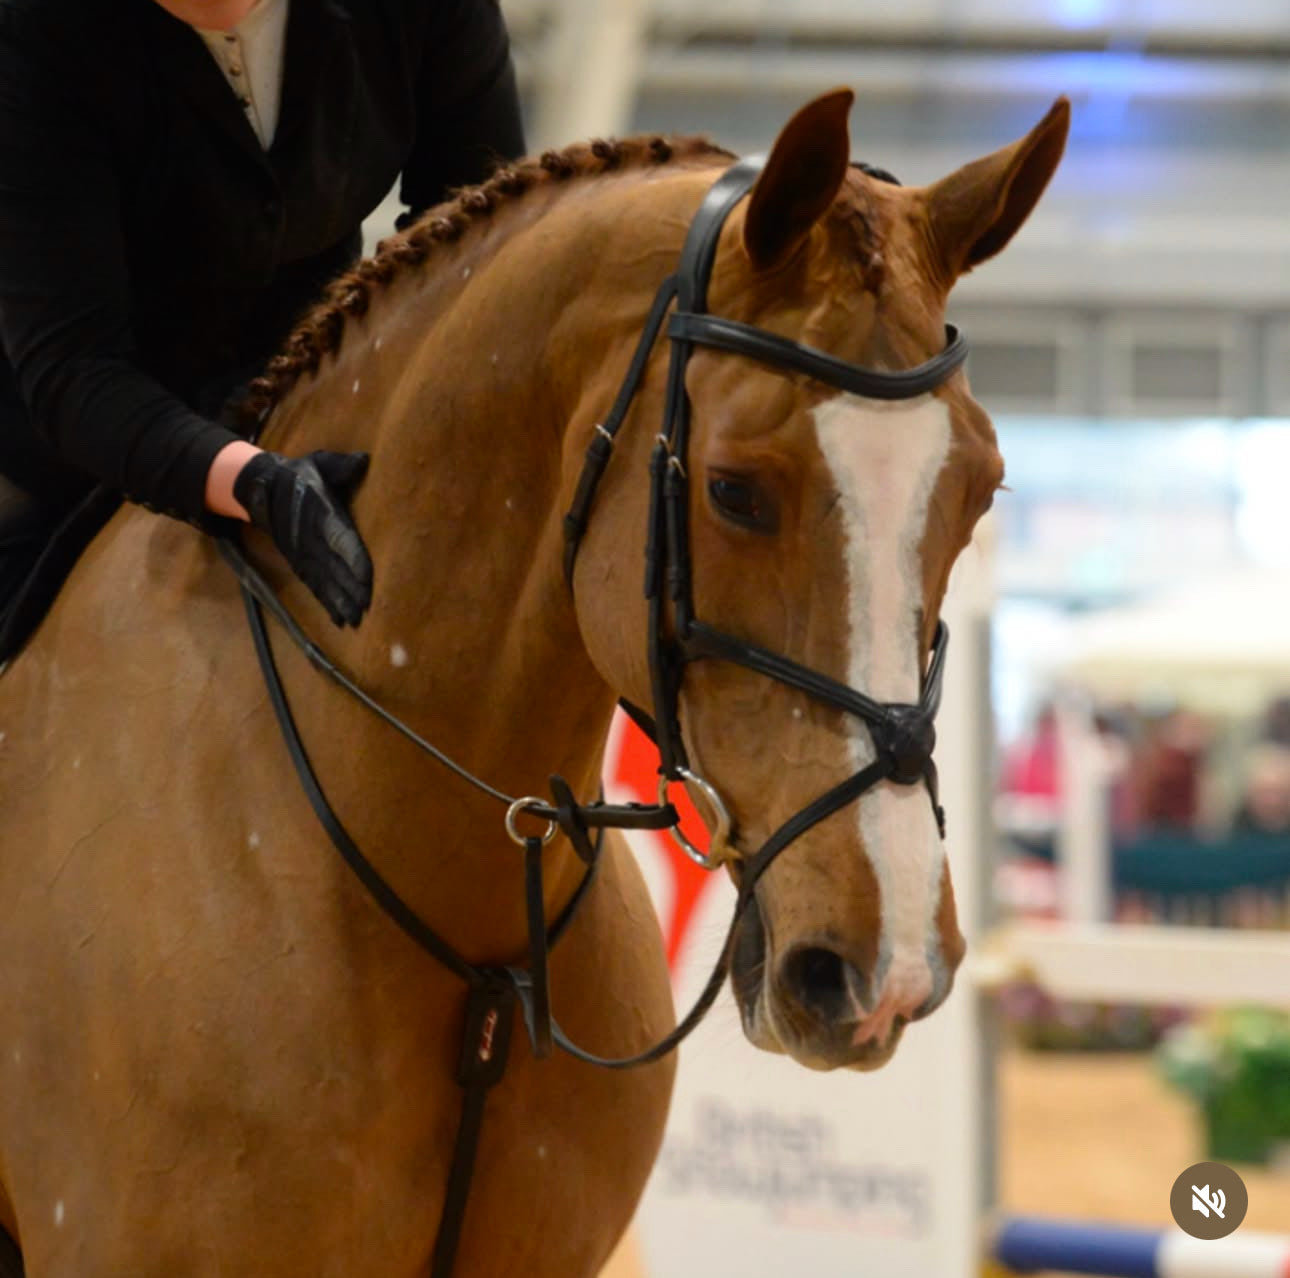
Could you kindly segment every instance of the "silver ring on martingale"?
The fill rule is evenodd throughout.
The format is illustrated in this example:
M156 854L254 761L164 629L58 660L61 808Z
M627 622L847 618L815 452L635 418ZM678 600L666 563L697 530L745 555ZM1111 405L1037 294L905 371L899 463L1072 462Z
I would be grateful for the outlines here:
M515 800L508 807L505 818L505 827L510 838L518 845L525 846L528 840L517 828L516 821L521 814L532 808L547 806L543 799L532 796L526 796ZM544 846L551 841L558 829L557 821L549 819L545 832L540 837Z
M669 828L667 832L686 855L705 870L715 870L735 855L727 843L732 823L728 810L715 788L703 778L687 768L677 768L678 779L699 788L715 819L715 828L710 831L710 853L706 854L687 838L678 823ZM661 805L667 803L667 791L670 781L666 776L660 776L657 801Z

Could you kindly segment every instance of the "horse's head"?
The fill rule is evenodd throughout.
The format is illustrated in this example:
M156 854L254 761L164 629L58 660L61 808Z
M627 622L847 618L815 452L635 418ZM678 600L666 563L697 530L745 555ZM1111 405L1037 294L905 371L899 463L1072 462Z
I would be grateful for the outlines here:
M686 475L694 618L885 703L917 704L950 570L1003 478L992 425L958 371L927 392L892 400L867 397L736 353L699 346L683 374L692 411L686 455L672 463ZM784 128L748 198L733 209L720 233L707 301L711 314L745 322L873 370L902 371L930 361L946 346L945 299L957 277L1002 249L1032 210L1061 156L1069 108L1060 101L1025 138L924 188L904 188L849 166L848 92L835 92L808 105ZM733 981L747 1035L755 1043L817 1067L875 1067L890 1057L904 1024L927 1014L946 997L964 950L930 784L917 759L902 780L886 777L802 832L766 869L743 916L733 952ZM745 664L705 652L685 663L677 703L688 762L723 796L733 818L734 878L781 825L874 761L879 748L869 721ZM646 676L639 587L646 477L618 463L597 504L575 578L581 627L600 669L630 700L659 707L658 686ZM623 436L656 433L665 395L656 369ZM687 624L670 599L660 615L667 649ZM714 177L688 174L688 208Z

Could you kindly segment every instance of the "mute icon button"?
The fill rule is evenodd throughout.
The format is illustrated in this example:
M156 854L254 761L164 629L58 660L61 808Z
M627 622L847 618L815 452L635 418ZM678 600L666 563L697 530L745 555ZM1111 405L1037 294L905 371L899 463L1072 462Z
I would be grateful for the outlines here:
M1224 1209L1226 1205L1226 1196L1220 1188L1215 1188L1211 1196L1210 1186L1207 1184L1201 1188L1191 1186L1193 1192L1192 1205L1193 1209L1208 1218L1212 1212L1220 1219L1224 1219Z

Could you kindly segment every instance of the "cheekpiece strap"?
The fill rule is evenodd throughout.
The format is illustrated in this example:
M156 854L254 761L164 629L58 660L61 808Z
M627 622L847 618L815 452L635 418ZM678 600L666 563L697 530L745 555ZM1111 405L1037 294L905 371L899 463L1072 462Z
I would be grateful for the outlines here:
M656 294L634 353L630 367L607 418L597 425L588 448L573 500L564 518L565 543L563 565L566 582L571 585L576 554L587 524L594 495L613 450L617 434L639 389L652 350L662 329L665 316L676 294L678 277L671 275L663 282Z

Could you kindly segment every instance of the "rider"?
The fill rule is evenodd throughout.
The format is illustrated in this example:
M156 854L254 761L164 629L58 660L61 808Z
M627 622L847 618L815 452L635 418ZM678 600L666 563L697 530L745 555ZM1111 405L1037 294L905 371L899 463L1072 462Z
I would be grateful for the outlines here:
M93 493L102 501L106 489L204 527L221 515L260 525L338 624L357 625L371 597L371 563L347 512L347 500L366 466L361 454L316 453L294 460L263 452L221 423L221 406L263 366L322 286L360 255L360 225L401 175L402 224L524 149L517 89L499 0L63 0L0 0L0 611L53 529Z

